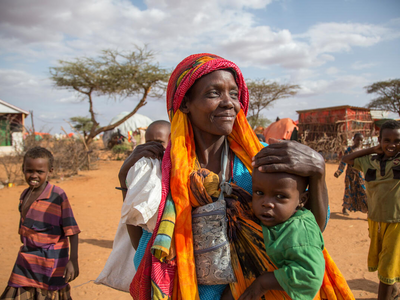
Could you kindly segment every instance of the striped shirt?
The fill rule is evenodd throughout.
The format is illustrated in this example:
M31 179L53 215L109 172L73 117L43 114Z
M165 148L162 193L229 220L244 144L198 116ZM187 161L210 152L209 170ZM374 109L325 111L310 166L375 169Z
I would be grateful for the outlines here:
M75 219L69 202L65 193L60 187L47 183L46 187L39 197L32 203L24 220L21 216L19 231L23 245L21 247L9 281L8 285L14 287L33 287L48 290L58 290L63 288L67 285L63 276L66 265L69 259L69 246L68 237L79 233L80 231ZM19 207L20 213L23 200L29 189L25 189L21 195Z

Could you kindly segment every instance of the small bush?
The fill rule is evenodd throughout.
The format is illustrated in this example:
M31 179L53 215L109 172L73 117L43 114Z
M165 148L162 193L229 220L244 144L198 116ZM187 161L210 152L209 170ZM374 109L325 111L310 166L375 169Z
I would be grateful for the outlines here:
M112 151L114 157L112 158L118 160L122 160L126 158L131 151L132 149L132 145L129 143L124 143L120 144L113 146Z

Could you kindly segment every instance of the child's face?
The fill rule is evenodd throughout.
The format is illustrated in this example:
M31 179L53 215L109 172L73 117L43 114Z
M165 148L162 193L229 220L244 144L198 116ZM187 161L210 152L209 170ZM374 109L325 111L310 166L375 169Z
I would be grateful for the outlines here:
M46 182L49 174L52 173L52 169L49 170L48 162L48 158L31 158L27 157L24 163L23 171L26 181L31 188L37 189L43 186Z
M165 148L167 147L169 140L170 131L168 127L167 126L159 125L155 125L150 128L151 129L146 131L145 137L146 143L149 142L153 141L160 142L163 146Z
M252 203L255 216L260 220L262 224L269 227L277 225L286 221L296 212L300 205L303 205L307 200L308 192L300 191L299 188L296 176L285 173L263 173L254 168L252 178L253 190Z
M358 135L354 138L353 142L355 147L360 147L362 145L363 141L363 137L362 135Z
M387 158L395 156L400 150L400 129L383 129L379 138L379 141L385 157Z

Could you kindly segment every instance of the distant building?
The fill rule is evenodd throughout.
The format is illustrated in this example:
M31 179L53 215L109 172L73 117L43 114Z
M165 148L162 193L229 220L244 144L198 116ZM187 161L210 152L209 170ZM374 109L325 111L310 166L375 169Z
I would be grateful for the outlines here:
M349 140L353 137L355 133L361 133L366 137L372 136L374 132L374 122L371 116L370 109L366 108L346 105L347 106L339 106L296 111L299 115L298 121L299 133L301 135L306 136L305 141L312 141L317 140L325 136L334 138L340 136L345 140Z
M15 151L23 148L23 135L25 131L25 119L30 113L26 111L8 103L0 99L0 155L9 154Z

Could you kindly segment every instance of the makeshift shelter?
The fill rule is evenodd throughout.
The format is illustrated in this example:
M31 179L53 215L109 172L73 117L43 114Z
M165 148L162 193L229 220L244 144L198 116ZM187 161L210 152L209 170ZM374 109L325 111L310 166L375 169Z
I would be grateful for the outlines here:
M132 135L133 132L140 128L147 128L152 122L152 120L146 116L137 113L118 126L111 130L104 132L103 137L103 141L104 147L108 147L109 143L113 138L119 134L128 139L128 137ZM112 118L109 124L113 124L117 122L129 114L131 112L123 112Z
M297 111L299 115L298 121L299 133L305 141L310 141L317 140L325 136L330 137L336 137L340 135L347 140L351 139L357 131L365 136L371 136L374 130L373 120L371 119L370 109L361 107L347 106L340 106L314 109Z
M292 119L288 118L284 118L270 124L266 129L265 127L263 134L267 143L268 143L269 138L281 139L286 140L296 140L297 138L297 132L298 128L296 124Z
M365 146L370 146L375 145L376 141L374 123L371 117L370 109L366 108L344 105L346 106L340 106L314 109L297 111L299 115L298 123L299 131L299 136L302 143L307 145L323 155L327 159L336 159L340 158L347 146L352 145L352 139L355 133L362 133L365 137L364 142Z
M22 150L23 146L23 136L25 129L25 120L29 113L29 112L19 108L0 99L0 155L10 154L17 150Z

